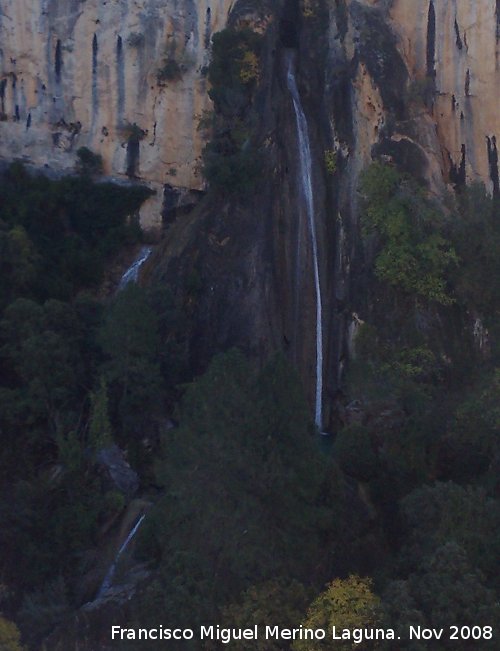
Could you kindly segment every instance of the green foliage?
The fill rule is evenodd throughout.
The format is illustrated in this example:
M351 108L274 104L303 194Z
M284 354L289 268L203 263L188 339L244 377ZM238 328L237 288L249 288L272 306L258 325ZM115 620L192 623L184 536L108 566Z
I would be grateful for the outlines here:
M383 597L383 601L387 625L396 629L402 640L387 648L409 651L425 651L429 649L458 649L465 651L471 650L471 639L450 640L447 635L436 645L429 646L429 642L415 641L408 641L409 625L447 630L453 620L458 627L489 626L494 627L500 616L500 608L494 592L485 585L484 578L470 563L464 549L455 542L448 542L437 548L435 552L423 562L419 569L403 581L395 581L389 584ZM494 640L481 639L473 642L473 648L481 651L492 650L497 646Z
M26 596L19 614L22 629L28 641L33 642L49 634L57 624L60 624L69 613L69 606L68 602L67 589L63 578L59 577L41 589L34 592Z
M349 385L359 398L365 400L383 402L389 398L398 403L407 414L424 413L428 409L441 381L443 373L443 364L421 335L417 338L413 337L413 345L409 345L402 341L402 330L399 331L400 341L396 342L389 339L386 332L382 332L370 324L363 324L356 339L357 356L351 365L348 379Z
M89 436L88 438L90 446L96 451L111 444L113 440L111 430L111 425L108 412L108 405L107 386L104 378L101 378L100 384L96 393L91 395L91 411L89 429Z
M126 505L124 494L117 490L110 490L104 495L105 507L106 511L111 514L115 514L122 511Z
M212 186L228 192L247 193L252 189L259 174L261 160L253 148L241 149L235 144L232 138L228 136L214 140L206 146L203 153L204 169L204 174Z
M208 77L211 87L209 94L215 105L217 111L227 116L232 116L248 104L251 92L259 77L258 68L258 57L260 48L261 38L258 34L249 29L236 30L227 28L214 35L212 43L212 56L208 72Z
M213 359L207 372L186 390L179 416L181 426L165 437L163 458L158 466L158 479L165 487L165 495L159 502L145 527L143 555L159 558L160 598L149 617L160 612L175 613L176 621L214 621L218 609L252 584L265 582L277 576L309 582L317 572L321 550L333 534L335 501L330 499L336 492L331 469L315 449L308 412L297 379L282 359L276 359L257 377L240 353L233 351Z
M251 138L252 124L252 113L251 109L253 94L260 77L260 69L259 58L261 37L249 29L226 29L214 35L211 61L208 71L208 76L211 86L209 93L215 107L215 117L213 123L213 138L203 152L203 172L211 186L227 192L244 193L250 191L259 175L260 159Z
M154 313L156 322L157 332L161 345L155 355L157 361L159 361L161 375L168 391L172 409L174 399L180 397L180 385L190 380L191 376L189 361L189 352L188 331L185 313L178 305L170 289L162 283L148 286L146 293L146 299L149 307ZM199 276L190 283L188 290L189 294L200 291L201 287Z
M119 433L117 437L123 441L136 441L143 430L146 422L159 413L164 389L158 361L160 346L158 335L158 318L148 303L145 291L132 282L118 294L105 313L104 320L98 336L105 358L102 371L109 388L111 420L118 425Z
M157 78L159 82L168 81L176 81L182 78L182 69L179 63L173 58L167 58L164 62L162 66L157 73Z
M324 150L324 158L325 166L326 170L329 175L334 175L337 169L337 152L333 150Z
M333 625L339 630L346 628L351 630L358 628L375 628L381 619L380 604L379 598L372 592L372 580L353 575L345 579L335 579L324 592L319 595L311 605L303 623L305 627L316 629L324 629L327 635L324 641L308 640L297 640L293 645L294 651L319 651L323 649L340 650L365 649L374 648L369 642L356 643L352 640L346 640L340 641L331 639L331 633Z
M498 584L498 578L496 568L498 555L500 551L500 507L499 502L488 497L484 490L470 487L464 488L450 482L427 486L417 489L402 501L402 511L407 529L408 527L406 542L402 552L403 563L410 568L417 568L424 558L429 558L441 545L451 542L455 542L464 548L471 563L482 572L493 585Z
M20 633L16 625L0 615L0 651L23 651L23 647L21 646Z
M243 593L237 602L231 604L223 609L221 623L223 627L242 629L252 627L257 624L261 630L271 623L282 628L296 628L298 622L302 621L309 599L308 590L296 580L274 579L265 583L252 586ZM235 641L231 644L236 651L250 651L254 649L258 651L284 651L290 648L284 640L267 640L262 638L255 640L243 640Z
M66 434L59 430L55 434L54 438L58 449L58 459L64 468L68 470L70 473L79 472L84 464L84 450L82 442L79 438L77 432L71 431Z
M335 457L343 471L352 476L365 481L371 479L376 471L377 459L370 436L369 431L364 426L351 426L341 430L337 436L334 448Z
M101 154L96 154L86 147L80 147L77 151L78 162L77 163L77 170L84 175L98 175L103 173L103 160Z
M363 218L365 236L376 235L379 241L378 253L375 262L375 273L379 279L406 292L443 305L449 305L454 302L448 286L450 270L458 264L458 257L450 242L440 232L443 226L442 220L433 207L420 190L402 177L394 168L379 163L375 163L367 169L362 178L361 189L365 199Z
M500 457L500 371L496 369L491 373L485 373L478 387L470 390L448 423L448 429L443 441L440 463L442 472L455 481L462 484L483 479L492 490L498 483L494 461Z
M38 439L39 433L38 427L48 429L48 433L54 435L64 423L61 419L62 413L77 408L79 394L77 381L85 376L79 360L80 347L79 326L72 306L54 300L48 301L42 306L30 300L20 298L8 307L0 324L3 346L1 350L4 371L7 375L9 386L0 387L0 400L5 406L4 417L8 430L19 421L29 425L33 435Z
M480 314L485 318L487 326L492 326L500 315L500 217L499 202L487 194L483 185L476 184L464 189L459 198L458 212L452 224L452 235L454 246L461 261L460 266L455 270L454 279L460 300L471 310Z
M7 581L15 582L16 589L26 594L38 589L59 574L72 582L82 554L92 548L98 528L99 518L105 511L97 478L86 463L83 472L61 469L59 476L52 473L40 478L32 478L28 481L16 481L9 490L9 500L0 502L0 515L3 525L0 535L3 565L2 571Z
M137 241L141 235L138 223L128 218L135 214L142 203L151 193L148 189L137 187L124 188L110 183L94 183L89 176L68 177L53 181L41 176L30 176L20 164L12 164L0 180L0 249L2 253L0 265L4 280L0 292L0 310L21 292L24 296L37 299L54 298L66 300L80 289L95 286L101 281L105 262L125 244Z

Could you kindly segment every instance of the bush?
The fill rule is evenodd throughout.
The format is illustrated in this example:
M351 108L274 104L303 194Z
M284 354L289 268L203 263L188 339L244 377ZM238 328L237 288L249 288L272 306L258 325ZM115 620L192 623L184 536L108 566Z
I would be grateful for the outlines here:
M182 71L181 67L177 61L173 58L168 58L164 63L162 67L158 70L157 74L157 78L159 82L168 81L174 81L179 80L182 76Z
M250 146L244 150L233 147L231 153L222 146L222 140L215 140L206 147L203 153L204 175L211 185L227 192L244 194L252 189L259 174L260 168L260 157L257 151Z
M245 193L252 188L259 173L260 163L259 157L251 140L252 102L252 95L260 77L259 53L261 37L248 29L239 30L225 29L214 36L213 41L212 57L208 72L211 87L209 94L215 105L215 115L212 122L213 130L213 141L208 144L203 153L203 173L211 186L227 192Z
M442 305L450 305L455 301L450 292L449 282L452 268L458 264L458 258L452 244L443 234L444 219L425 196L422 190L398 173L396 169L376 162L362 175L361 188L365 200L362 218L365 236L375 235L378 241L375 263L375 274L382 281L405 292Z
M358 628L375 628L381 621L382 614L379 598L372 592L372 580L352 575L345 579L335 579L327 588L310 606L303 626L314 629L323 629L328 633L324 642L320 642L308 640L298 640L294 642L293 647L294 651L308 651L329 650L350 651L357 646L352 640L334 641L329 634L334 626L340 631L345 628L352 630Z
M363 481L368 481L375 475L377 464L377 456L374 450L368 430L362 426L352 426L342 429L339 433L335 442L334 450L335 456L342 470L351 476Z
M77 164L77 169L80 174L89 175L98 175L103 173L103 160L101 154L96 154L86 147L80 147L77 151L77 155L78 159Z
M16 625L0 615L0 651L23 651L20 641L20 633Z
M0 264L5 279L0 296L0 308L13 298L13 291L23 291L26 296L42 300L49 297L65 300L79 289L96 286L101 280L105 261L122 246L140 240L141 230L138 221L129 218L136 213L143 202L152 193L148 188L136 186L124 187L109 183L95 183L88 172L78 177L65 177L59 180L51 180L43 176L30 176L20 164L12 164L0 180L0 201L3 221L0 225L0 245L3 249ZM87 172L98 169L99 158L87 149L81 148L80 157Z
M337 167L337 152L333 150L324 150L324 158L325 166L327 173L331 175L335 174Z

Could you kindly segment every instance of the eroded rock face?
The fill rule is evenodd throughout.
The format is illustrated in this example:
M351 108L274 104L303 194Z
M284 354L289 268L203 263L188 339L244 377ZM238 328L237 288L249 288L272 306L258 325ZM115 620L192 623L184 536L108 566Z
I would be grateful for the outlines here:
M147 208L142 220L148 227L159 221L163 184L199 189L202 185L197 166L203 143L198 127L199 118L209 106L205 75L211 35L225 26L230 0L84 0L4 0L0 10L0 157L25 159L37 165L63 169L73 169L77 147L84 146L103 155L106 173L113 176L137 175L160 192Z
M110 446L103 448L97 453L96 462L102 471L105 477L113 488L116 488L127 496L131 496L136 493L139 485L139 480L136 472L130 466L126 460L123 452L115 443Z
M252 12L252 3L233 3L229 0L3 0L0 16L0 157L24 159L38 165L63 170L73 169L77 147L86 146L103 156L106 173L112 176L137 175L158 192L142 209L142 222L148 228L160 223L164 185L199 190L204 185L198 167L204 136L198 129L199 118L209 106L205 73L212 33L225 27L231 7ZM360 131L382 127L381 107L403 100L399 84L408 70L410 82L433 79L436 87L433 116L439 139L432 143L430 130L424 147L431 158L433 185L437 189L440 175L446 181L481 180L498 191L498 159L496 139L500 130L500 114L497 109L500 81L498 12L496 0L348 0L336 4L336 18L331 11L332 33L343 30L348 57L367 48L364 9L379 11L380 15L368 19L386 23L377 33L392 30L402 59L385 67L378 57L368 57L355 82L357 122ZM378 131L369 139L360 139L359 163L378 139ZM377 74L395 76L373 90L371 86ZM347 23L342 28L338 7L346 6Z
M451 179L459 182L479 180L485 183L490 190L498 190L498 168L495 164L496 138L500 132L500 114L498 110L500 79L500 58L498 20L498 3L494 0L394 0L391 11L392 27L399 37L398 45L412 78L423 80L431 75L435 77L436 93L433 115L445 158L445 174L451 174ZM460 170L463 154L465 166Z
M77 148L84 145L103 155L108 175L140 177L158 191L141 216L146 227L161 223L161 212L170 225L168 237L148 263L152 276L174 285L192 313L192 354L201 368L213 353L238 344L263 360L272 350L283 349L299 368L309 395L313 384L315 351L315 302L308 237L299 238L301 195L297 164L297 137L291 100L286 88L283 64L287 48L297 51L297 81L311 139L316 220L325 318L325 402L333 402L349 350L349 330L353 310L363 315L356 286L364 271L358 221L358 176L373 158L390 160L423 181L437 197L450 185L479 179L498 192L499 76L499 32L496 0L306 0L259 0L106 0L4 0L1 13L0 156L24 158L60 169L72 169ZM204 67L209 62L211 33L242 20L264 35L259 84L254 100L252 139L262 155L263 172L252 196L240 199L219 193L192 216L186 214L204 184L197 170L205 135L197 129L200 115L210 104ZM335 156L335 171L325 169L325 155ZM197 278L196 297L188 286L189 278ZM302 264L295 264L300 243Z

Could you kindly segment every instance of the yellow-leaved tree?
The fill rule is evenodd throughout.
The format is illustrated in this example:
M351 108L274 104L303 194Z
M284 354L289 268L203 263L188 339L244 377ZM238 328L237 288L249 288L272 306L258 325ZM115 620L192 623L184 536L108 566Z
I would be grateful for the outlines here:
M374 629L381 620L380 600L372 591L372 583L370 579L352 575L345 579L336 579L312 602L302 626L308 628L325 630L326 636L324 640L296 640L293 646L294 651L338 651L374 649L376 642L368 641L357 643L352 639L336 640L332 638L332 629L335 625L337 635L341 634L342 629Z
M0 651L23 651L20 641L20 633L16 625L0 615Z

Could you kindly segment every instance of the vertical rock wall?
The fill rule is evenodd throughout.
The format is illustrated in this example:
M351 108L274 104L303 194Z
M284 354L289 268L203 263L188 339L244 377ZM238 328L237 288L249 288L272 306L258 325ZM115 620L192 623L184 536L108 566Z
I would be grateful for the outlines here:
M73 168L77 147L86 146L103 156L107 175L125 176L128 169L160 191L164 183L182 187L200 188L202 181L196 169L203 142L197 129L200 116L209 107L206 89L205 67L208 61L211 34L225 27L230 0L3 0L0 7L0 157L19 158L40 166L46 165L59 170ZM139 140L132 170L129 164L128 141L138 133ZM150 225L159 218L159 205L150 205L145 221ZM130 124L139 127L131 134ZM156 204L162 199L159 191Z
M436 95L433 114L447 164L444 172L460 182L479 180L485 183L491 190L498 189L498 168L493 167L496 153L496 139L500 133L500 68L498 16L498 3L494 0L394 0L391 11L392 25L399 38L399 47L413 79L424 79L428 74L428 51L429 16L435 14L434 50L433 54ZM465 153L465 179L460 177L460 166Z

